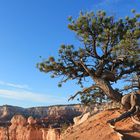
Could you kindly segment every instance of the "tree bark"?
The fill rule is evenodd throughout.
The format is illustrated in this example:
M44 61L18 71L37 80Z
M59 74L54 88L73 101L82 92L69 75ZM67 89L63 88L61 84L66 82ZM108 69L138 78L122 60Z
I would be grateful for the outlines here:
M111 99L118 102L121 102L122 95L118 92L112 88L111 84L107 81L104 80L104 79L96 77L93 77L93 79L97 86Z
M102 78L96 76L92 74L92 73L83 62L82 58L80 61L80 63L88 74L90 75L88 76L92 76L91 77L96 84L97 88L98 87L111 99L118 102L121 102L122 95L120 93L113 89L109 81L107 81Z

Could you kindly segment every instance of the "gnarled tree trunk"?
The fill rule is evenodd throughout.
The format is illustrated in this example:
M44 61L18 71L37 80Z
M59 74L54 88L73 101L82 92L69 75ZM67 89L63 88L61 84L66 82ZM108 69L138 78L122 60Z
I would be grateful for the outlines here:
M104 80L104 79L96 77L92 77L97 86L101 89L102 89L105 94L111 99L118 102L121 102L122 95L118 92L112 88L111 84L107 81Z
M96 86L100 88L100 90L101 88L103 92L111 99L118 102L121 102L122 95L120 93L113 89L110 83L110 82L107 81L100 77L98 77L92 74L92 73L87 67L87 65L86 67L81 59L80 63L81 61L80 65L81 64L85 70L89 75L90 77L91 75L91 77L96 84Z

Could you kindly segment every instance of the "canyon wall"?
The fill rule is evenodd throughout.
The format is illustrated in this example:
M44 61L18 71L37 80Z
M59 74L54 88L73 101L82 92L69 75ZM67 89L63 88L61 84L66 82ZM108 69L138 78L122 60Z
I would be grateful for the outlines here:
M7 126L1 127L0 128L0 140L59 140L61 139L60 134L60 129L49 128L45 128L41 126L36 123L31 123L29 124L28 120L21 115L15 115L11 120L11 125L6 127Z
M114 103L116 104L109 102L111 103L95 104L89 107L86 107L82 105L64 105L45 107L39 107L27 108L15 107L6 105L0 107L0 140L61 140L61 132L60 132L65 124L67 125L65 126L71 125L73 122L73 117L74 119L74 126L76 126L82 123L88 119L92 114L95 114L104 110L119 107L119 104Z
M84 110L82 105L78 104L76 105L61 105L41 107L24 108L15 106L6 105L0 106L0 121L6 121L11 120L11 118L15 115L19 115L19 114L25 117L34 116L32 117L39 118L44 118L52 115L56 116L60 115L58 116L63 116L72 117L80 115L83 111Z

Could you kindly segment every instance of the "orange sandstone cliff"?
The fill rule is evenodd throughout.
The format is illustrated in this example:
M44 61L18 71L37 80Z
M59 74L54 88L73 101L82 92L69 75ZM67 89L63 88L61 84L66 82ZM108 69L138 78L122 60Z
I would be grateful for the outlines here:
M0 127L0 140L58 140L62 139L60 137L60 130L52 128L45 128L39 125L34 122L36 120L31 120L31 118L27 120L21 115L15 115L11 120L11 125L8 127Z
M119 122L115 123L115 128L111 128L106 122L111 119L118 117L123 111L118 109L113 109L112 103L110 106L106 105L104 109L101 105L99 108L94 106L93 110L95 111L91 112L88 112L84 114L78 116L73 119L74 123L75 124L71 124L68 128L65 128L62 132L62 127L60 127L59 123L65 123L68 116L61 116L62 111L61 110L58 114L56 110L60 110L56 107L52 112L48 117L43 118L35 119L31 116L26 118L21 115L16 115L11 119L10 123L1 123L4 125L1 125L0 130L0 140L140 140L140 126L135 124L134 123L130 118L128 118ZM70 114L70 111L66 112ZM52 125L47 125L50 124Z
M62 136L62 140L140 140L140 126L136 124L129 118L126 119L116 123L115 126L115 128L110 127L109 124L106 123L108 119L109 120L118 117L122 112L122 110L112 109L110 110L103 111L101 112L96 114L89 117L88 114L88 113L84 115L79 119L77 116L77 118L74 125L69 127Z

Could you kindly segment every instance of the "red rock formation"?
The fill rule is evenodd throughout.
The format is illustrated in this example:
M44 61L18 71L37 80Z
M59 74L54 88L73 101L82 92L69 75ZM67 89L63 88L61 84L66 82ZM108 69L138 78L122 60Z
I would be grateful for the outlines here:
M33 125L36 124L37 121L31 116L30 116L27 121L29 125Z
M130 118L120 121L115 124L115 129L111 128L109 124L107 124L107 120L118 117L123 111L122 110L113 109L109 110L103 111L97 114L90 117L86 120L79 124L69 127L62 135L62 140L140 140L140 126L135 124L134 123Z
M52 128L45 130L46 129L42 129L43 137L42 136L43 140L61 140L60 131L56 129L50 129Z
M8 140L8 138L9 136L9 140L60 140L60 132L56 129L52 129L44 128L34 123L34 121L32 117L29 117L28 119L28 123L27 121L23 116L19 115L15 115L11 120L11 126L9 127L0 127L0 140Z

